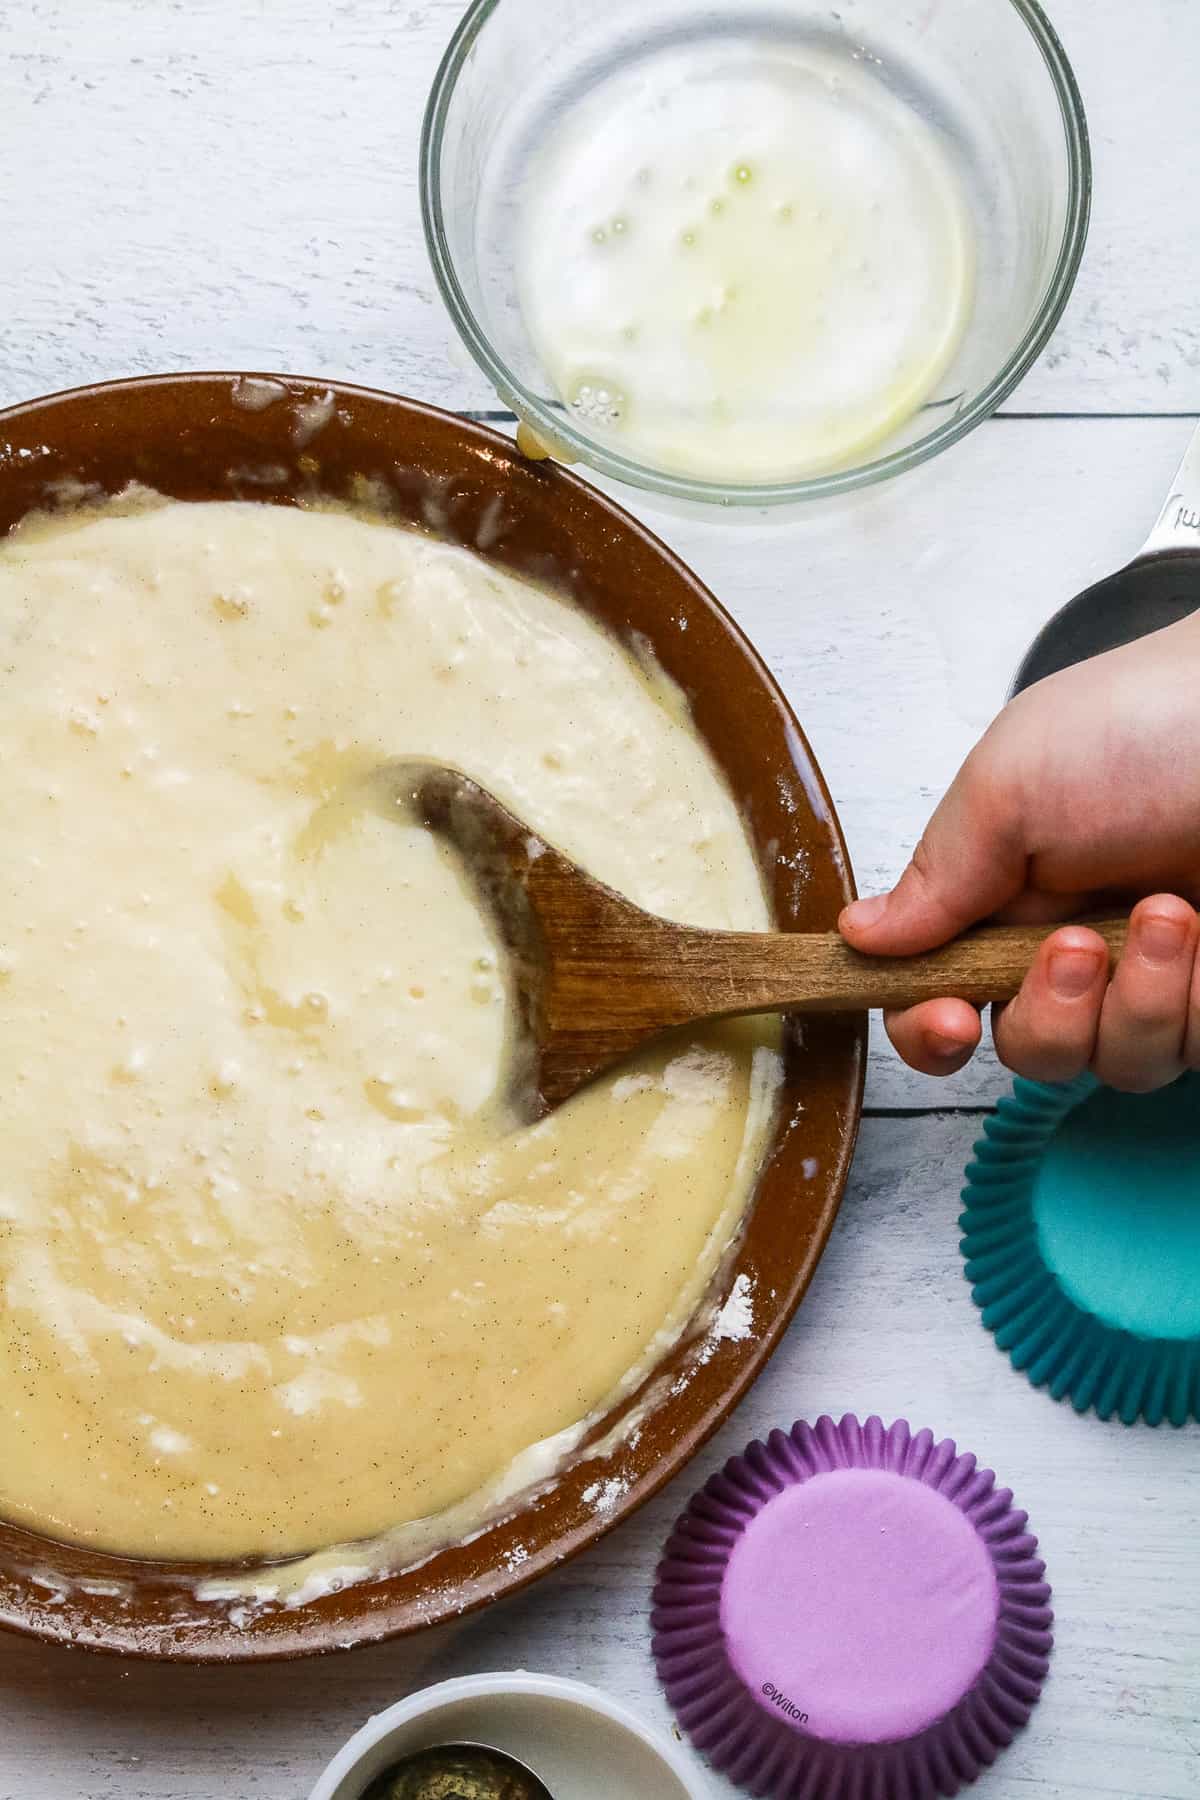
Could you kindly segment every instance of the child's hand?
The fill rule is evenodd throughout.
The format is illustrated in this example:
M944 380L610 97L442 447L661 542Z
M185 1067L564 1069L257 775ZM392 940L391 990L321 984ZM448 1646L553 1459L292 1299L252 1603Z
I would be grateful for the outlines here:
M1110 985L1103 940L1083 927L1065 927L1045 943L1017 998L994 1014L994 1035L1001 1059L1019 1073L1048 1082L1070 1079L1090 1067L1103 1081L1127 1090L1149 1091L1200 1065L1200 925L1191 903L1200 901L1200 615L1040 683L1009 704L971 754L932 819L908 869L890 895L847 907L840 922L844 937L863 953L914 954L940 945L973 923L995 915L1011 921L1048 921L1095 909L1114 895L1146 896L1134 910L1130 944ZM903 1059L922 1072L944 1076L964 1066L980 1042L978 1013L964 1001L946 997L888 1017L888 1033Z

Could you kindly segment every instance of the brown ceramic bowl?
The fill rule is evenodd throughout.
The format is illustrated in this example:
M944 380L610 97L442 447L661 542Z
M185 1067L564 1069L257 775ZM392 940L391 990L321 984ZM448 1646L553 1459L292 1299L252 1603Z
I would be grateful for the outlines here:
M624 639L640 633L691 702L695 720L739 800L782 928L828 928L853 889L846 853L825 785L794 717L756 654L700 582L636 521L560 467L527 462L500 436L424 406L362 389L287 379L206 374L138 379L63 393L0 413L0 533L33 508L139 482L188 501L238 497L288 504L308 496L360 497L364 478L405 518L560 590ZM742 1396L777 1344L816 1267L840 1202L860 1115L865 1043L861 1021L811 1021L789 1039L784 1095L772 1144L742 1236L718 1279L716 1301L743 1275L752 1286L755 1329L747 1338L694 1335L671 1351L642 1392L643 1428L601 1455L585 1456L470 1542L446 1549L418 1568L323 1596L299 1607L255 1607L237 1623L225 1606L196 1599L196 1579L230 1574L229 1568L130 1561L0 1525L0 1624L47 1638L127 1654L204 1661L287 1657L379 1640L458 1616L522 1587L592 1542L645 1501L694 1454ZM591 1442L605 1439L639 1395L597 1426ZM585 1496L599 1485L614 1502L600 1511Z

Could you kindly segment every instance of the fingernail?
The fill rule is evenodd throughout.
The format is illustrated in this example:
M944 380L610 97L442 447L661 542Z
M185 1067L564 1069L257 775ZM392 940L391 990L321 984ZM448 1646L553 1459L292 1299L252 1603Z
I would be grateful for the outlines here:
M848 905L843 917L848 923L861 928L869 928L879 922L887 908L889 896L884 895L861 899Z
M941 1033L929 1032L925 1038L925 1044L932 1055L941 1060L950 1060L960 1058L968 1048L966 1044Z
M1093 986L1100 968L1100 957L1094 951L1082 949L1062 949L1052 955L1049 962L1049 981L1054 992L1063 998L1072 999L1085 995Z
M1139 953L1145 961L1157 965L1169 965L1182 955L1189 938L1189 928L1186 922L1178 918L1160 914L1139 916L1136 929L1136 942Z

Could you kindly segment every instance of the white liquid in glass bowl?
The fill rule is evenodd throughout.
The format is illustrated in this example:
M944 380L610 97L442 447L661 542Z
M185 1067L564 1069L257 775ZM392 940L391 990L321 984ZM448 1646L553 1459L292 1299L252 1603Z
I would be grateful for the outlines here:
M683 475L736 484L791 481L859 462L928 401L953 360L970 316L975 278L971 220L956 172L934 126L876 77L869 57L779 38L720 36L671 40L591 86L530 158L517 211L516 289L528 336L557 394L579 423L637 461Z

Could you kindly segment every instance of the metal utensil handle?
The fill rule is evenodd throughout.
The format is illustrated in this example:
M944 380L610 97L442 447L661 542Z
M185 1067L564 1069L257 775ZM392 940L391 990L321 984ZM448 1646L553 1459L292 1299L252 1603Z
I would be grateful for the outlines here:
M1141 555L1149 555L1168 551L1193 550L1200 553L1200 425L1189 444L1167 500Z

